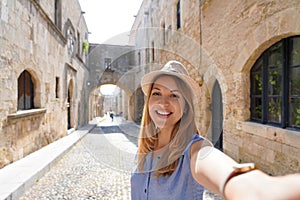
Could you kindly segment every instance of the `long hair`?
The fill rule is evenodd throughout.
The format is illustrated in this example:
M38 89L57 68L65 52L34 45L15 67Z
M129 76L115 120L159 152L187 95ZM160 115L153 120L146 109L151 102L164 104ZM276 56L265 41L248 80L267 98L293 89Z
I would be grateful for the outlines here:
M171 175L175 171L178 164L178 160L186 148L195 133L199 133L196 126L195 119L195 110L197 106L193 100L193 92L197 91L191 91L190 87L185 84L185 83L175 76L171 76L175 81L180 92L185 100L185 106L186 110L183 114L182 118L177 122L171 134L170 143L163 148L163 152L162 156L157 163L154 168L150 169L153 171L156 171L156 176L164 175ZM137 160L138 170L141 172L145 171L144 167L147 155L153 151L155 142L158 138L158 133L156 129L155 125L150 116L148 108L151 92L154 82L160 77L169 75L162 75L157 77L153 82L150 88L147 92L144 106L139 139Z

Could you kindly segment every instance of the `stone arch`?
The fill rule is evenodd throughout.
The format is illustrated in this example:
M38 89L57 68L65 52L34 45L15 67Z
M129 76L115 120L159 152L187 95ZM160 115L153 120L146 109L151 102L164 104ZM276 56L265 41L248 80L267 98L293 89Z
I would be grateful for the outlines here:
M124 91L126 96L124 97L124 101L127 107L125 107L125 109L123 112L123 116L126 120L127 119L134 121L137 121L137 112L135 106L137 101L139 100L136 100L144 97L136 96L140 94L140 93L136 92L142 89L137 88L137 89L133 91L127 86L123 84L119 81L107 80L108 81L103 81L98 83L97 85L90 89L89 96L89 117L91 120L94 116L95 110L95 104L93 96L94 92L103 85L107 84L111 84L115 85Z
M234 62L232 68L233 72L236 72L240 77L239 79L240 83L238 83L241 87L237 88L240 90L239 93L245 95L241 98L245 99L242 108L237 111L239 113L238 115L242 118L239 120L245 120L249 119L250 115L250 98L249 100L250 92L250 71L257 59L261 56L263 52L277 42L285 38L293 36L300 35L300 29L294 27L300 27L300 20L291 20L291 16L298 16L300 11L300 7L289 7L267 18L254 29L252 34L244 41L242 41L243 47Z
M134 92L130 100L133 100L134 102L134 107L133 105L131 112L129 113L134 115L130 117L136 122L141 122L143 112L144 100L144 95L142 91L141 87L138 87Z
M97 88L105 84L112 84L117 86L122 89L125 93L124 99L124 103L126 106L125 111L123 111L123 117L126 119L137 122L141 119L141 115L140 115L142 112L141 103L143 104L144 97L139 86L139 77L137 73L135 68L129 70L124 72L115 67L111 68L113 69L105 70L104 70L103 74L102 72L97 83L95 87L93 88Z
M256 30L252 30L253 34L249 35L246 41L244 41L243 47L235 60L232 69L237 72L246 72L248 73L255 62L264 51L277 42L284 38L290 37L291 36L300 35L300 21L295 19L291 19L291 16L298 16L300 11L300 7L290 7L277 13L267 18L254 29Z
M216 82L217 82L220 88L222 99L222 110L219 111L223 113L223 120L225 117L226 113L223 112L227 109L226 108L224 102L226 102L227 83L224 78L224 77L221 72L217 67L216 65L212 64L207 68L207 70L203 75L203 82L202 89L203 97L201 101L201 107L202 105L201 111L206 111L201 115L202 122L206 127L207 132L207 136L211 141L213 136L212 134L213 128L212 113L213 93L215 86Z
M88 99L89 107L89 113L88 111L89 120L91 120L96 117L102 117L104 116L103 105L103 99L102 97L99 89L101 85L99 87L95 87L90 90Z

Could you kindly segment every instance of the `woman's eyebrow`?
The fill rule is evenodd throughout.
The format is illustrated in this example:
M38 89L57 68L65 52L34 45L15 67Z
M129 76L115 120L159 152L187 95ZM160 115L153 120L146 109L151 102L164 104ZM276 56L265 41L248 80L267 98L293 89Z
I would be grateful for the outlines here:
M161 89L157 87L153 87L155 88L152 88L152 90L157 89L155 90L159 90Z
M170 92L179 92L179 90L177 89L171 89ZM152 90L162 90L158 87L153 87Z

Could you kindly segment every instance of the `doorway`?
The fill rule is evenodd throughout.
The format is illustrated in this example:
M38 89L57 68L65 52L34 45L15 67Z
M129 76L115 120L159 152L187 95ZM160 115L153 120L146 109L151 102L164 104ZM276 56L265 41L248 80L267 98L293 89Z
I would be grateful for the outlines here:
M216 80L213 87L212 98L212 141L215 147L216 148L222 151L223 151L223 112L222 95L220 86L217 80Z
M68 107L67 110L68 114L67 112L67 117L68 129L70 129L74 127L73 120L73 87L74 89L73 85L73 81L71 80L69 84L68 90L67 103Z

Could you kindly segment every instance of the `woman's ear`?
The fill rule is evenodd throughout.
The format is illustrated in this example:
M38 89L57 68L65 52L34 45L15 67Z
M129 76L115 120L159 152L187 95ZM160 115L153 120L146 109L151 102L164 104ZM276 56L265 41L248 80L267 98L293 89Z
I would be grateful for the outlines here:
M183 112L183 114L186 114L187 112L187 108L185 108Z

